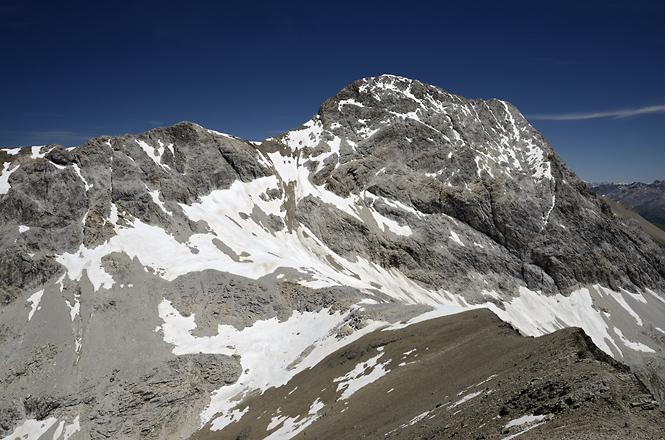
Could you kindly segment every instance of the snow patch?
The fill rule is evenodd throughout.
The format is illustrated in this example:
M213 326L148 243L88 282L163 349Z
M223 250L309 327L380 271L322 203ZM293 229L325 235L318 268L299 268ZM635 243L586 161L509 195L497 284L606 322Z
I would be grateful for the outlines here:
M44 290L40 290L29 297L27 301L31 304L31 310L29 313L28 317L28 321L30 321L35 311L40 309L39 304L41 300Z
M453 408L466 402L482 394L483 394L484 391L479 391L477 392L471 393L466 395L461 399L450 406L450 408Z
M573 292L567 297L559 294L551 296L546 296L523 287L519 289L520 295L508 301L504 301L505 311L490 303L484 304L503 320L511 323L527 336L538 336L556 331L561 328L575 326L583 328L597 346L614 357L623 356L622 348L652 353L653 349L642 343L629 340L622 332L629 330L631 335L638 336L637 326L634 330L622 323L622 329L616 328L622 321L613 322L611 316L604 312L605 306L617 313L624 311L635 319L638 327L644 325L635 312L622 297L630 293L615 292L599 285L593 285L593 292L588 288L582 288ZM489 295L501 299L496 292L483 292Z
M70 317L72 321L73 322L80 311L80 294L75 294L73 304L66 300L65 301L67 305L70 309Z
M324 131L322 122L318 119L312 119L303 124L303 127L289 132L284 136L285 143L294 151L308 144L314 146L318 144Z
M264 438L267 440L286 440L290 439L302 431L320 417L318 412L326 406L317 398L311 405L307 416L306 416L300 420L300 416L288 418L284 417L279 417L279 423L271 428L269 426L268 430L273 429L281 423L282 427Z
M163 153L164 149L160 144L160 148L156 148L152 146L141 140L136 141L139 145L144 151L156 164L161 166L161 156Z
M166 208L164 203L159 197L160 193L156 190L152 191L148 191L148 192L152 199L154 203L160 207L162 211L170 215L172 215ZM147 187L146 185L146 189L148 189Z
M34 146L29 148L31 148L31 158L33 159L37 159L45 157L46 153L41 153L40 150L44 147L42 146Z
M514 426L518 426L533 422L540 421L546 418L546 415L526 415L513 420L512 420L505 425L505 428L508 429Z
M451 230L450 233L450 239L452 239L452 240L460 245L465 247L464 243L462 242L457 233Z
M556 201L556 197L555 194L552 194L552 204L548 211L543 217L543 225L541 228L541 232L542 232L548 223L551 213L555 206Z
M235 137L231 135L213 130L209 129L206 129L209 133L233 139L235 139ZM172 144L170 144L169 147L170 149L172 146Z
M352 105L360 107L366 107L361 103L352 98L348 98L350 99L343 100L339 102L338 107L338 111L342 112L342 107L345 105Z
M340 382L337 387L337 392L344 390L338 400L346 400L362 388L377 380L389 372L384 367L392 360L390 359L378 365L378 359L382 357L385 353L379 353L378 355L360 364L357 364L354 369L345 375L334 379L333 382Z
M624 297L622 292L615 292L610 289L599 289L601 294L604 293L604 296L612 298L615 301L632 316L635 320L637 325L643 326L643 322L639 314L635 312L633 308L629 306ZM628 292L622 291L629 295L631 295Z
M81 430L78 414L71 424L67 425L65 421L61 421L58 426L54 432L53 436L53 440L60 440L61 437L63 440L67 440L73 435Z
M40 421L33 419L29 419L25 421L10 434L2 439L5 440L13 439L30 440L38 440L57 422L56 418L51 417Z
M401 425L400 428L405 428L407 427L415 424L429 415L431 411L427 411L415 417L405 424Z

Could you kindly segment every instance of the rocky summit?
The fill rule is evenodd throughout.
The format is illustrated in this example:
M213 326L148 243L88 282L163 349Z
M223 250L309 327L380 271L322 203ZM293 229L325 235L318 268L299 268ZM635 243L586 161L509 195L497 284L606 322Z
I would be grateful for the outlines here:
M356 81L331 98L303 126L262 142L251 142L185 122L137 135L97 138L72 149L54 145L0 151L0 438L88 439L255 438L361 438L585 438L663 438L665 419L658 406L665 403L665 251L634 222L618 215L565 165L547 142L510 103L498 100L469 100L414 80L385 75Z

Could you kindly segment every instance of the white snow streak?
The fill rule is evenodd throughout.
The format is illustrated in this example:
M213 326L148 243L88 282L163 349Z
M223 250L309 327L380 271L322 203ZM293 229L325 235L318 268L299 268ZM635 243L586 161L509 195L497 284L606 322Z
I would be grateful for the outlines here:
M465 247L464 243L460 239L458 234L452 230L450 232L450 239L459 244L460 245Z
M28 321L30 321L35 312L35 311L40 309L39 304L41 300L41 298L44 292L44 290L40 290L29 297L27 301L31 304L31 310L29 313L28 317Z
M77 164L72 164L73 168L79 177L82 182L84 183L86 191L89 191L94 185L89 184L82 175L81 171Z
M264 440L286 440L290 439L302 431L320 417L317 413L326 406L318 398L311 405L307 416L300 420L299 416L288 418L284 417L278 418L278 423L271 428L269 426L268 430L273 429L281 424L283 424L281 428L267 436Z
M377 380L389 372L384 368L391 360L389 359L382 363L378 363L378 359L382 357L384 353L379 353L378 355L362 363L356 365L354 369L345 375L334 379L333 382L338 382L337 391L344 391L338 400L346 400L362 388Z
M510 440L519 436L522 434L527 432L545 423L546 422L541 422L528 427L522 431L519 432L508 436L503 438L502 440Z
M640 351L650 353L656 353L656 350L653 349L644 344L638 342L634 342L630 341L625 337L620 329L614 326L613 330L617 335L620 339L623 344L628 347L636 351Z
M450 408L453 408L470 400L482 394L483 394L484 391L477 391L479 392L471 393L466 395L461 399L450 406Z
M141 140L136 141L145 152L156 164L161 166L161 155L163 154L164 148L160 146L160 148L156 148L152 146Z
M513 420L512 420L505 425L506 430L507 429L514 426L519 426L524 424L531 423L536 421L540 421L546 418L546 415L526 415Z
M12 173L18 169L18 164L12 170L8 170L12 164L11 162L6 162L3 167L2 171L0 171L0 195L9 193L11 186L8 181L9 177Z
M364 106L361 102L356 101L352 98L344 100L343 100L339 102L338 106L338 110L342 112L342 107L346 105L352 105L360 107L364 107Z

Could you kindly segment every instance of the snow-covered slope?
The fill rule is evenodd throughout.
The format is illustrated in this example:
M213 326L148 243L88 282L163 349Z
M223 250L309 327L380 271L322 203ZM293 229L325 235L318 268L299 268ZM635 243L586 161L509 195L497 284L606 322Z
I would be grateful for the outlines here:
M186 123L133 136L99 138L74 149L50 146L0 151L0 287L4 304L0 316L0 339L7 373L2 386L0 435L37 430L53 438L152 437L184 436L206 423L218 429L243 417L243 400L280 385L365 334L400 323L485 306L527 335L537 336L570 326L581 326L603 351L643 372L654 394L663 399L661 350L665 341L665 257L661 248L640 230L612 216L611 210L579 180L513 106L503 101L466 100L417 81L388 75L357 81L323 104L317 115L299 128L256 144ZM380 356L363 368L380 373Z

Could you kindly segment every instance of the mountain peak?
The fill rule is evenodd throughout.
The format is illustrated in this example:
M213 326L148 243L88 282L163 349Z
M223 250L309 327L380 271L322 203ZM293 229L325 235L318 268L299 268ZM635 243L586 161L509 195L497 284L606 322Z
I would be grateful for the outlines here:
M298 149L304 138L312 148L330 148L327 154L322 154L319 164L335 155L342 164L347 160L372 157L376 159L385 158L425 173L430 174L448 186L466 189L478 178L485 174L489 177L518 178L552 179L555 154L547 143L512 105L500 100L468 100L448 93L437 87L400 77L384 75L356 81L325 102L315 117L305 125L286 134L282 138L291 149ZM377 171L384 167L380 160L375 160ZM318 161L317 156L312 156L312 161Z
M637 369L658 398L665 401L662 352L665 323L665 252L638 227L621 219L573 173L515 107L501 100L469 100L414 80L386 75L355 81L324 103L314 117L298 128L256 144L185 122L136 135L97 138L70 151L53 145L0 153L0 353L8 371L0 391L0 436L49 423L48 439L79 425L84 438L188 435L205 423L219 430L242 419L252 398L284 386L362 336L469 309L485 307L525 335L538 336L569 326L581 326L602 351ZM366 372L377 380L412 350L396 340L390 359L382 353L384 343L374 342L339 357L356 364L335 376L338 396L351 396ZM306 419L286 419L277 410L261 424L278 435ZM321 394L311 403L308 421L335 398ZM511 327L491 325L497 332L519 336ZM468 386L492 379L489 373ZM163 402L179 402L177 410Z

